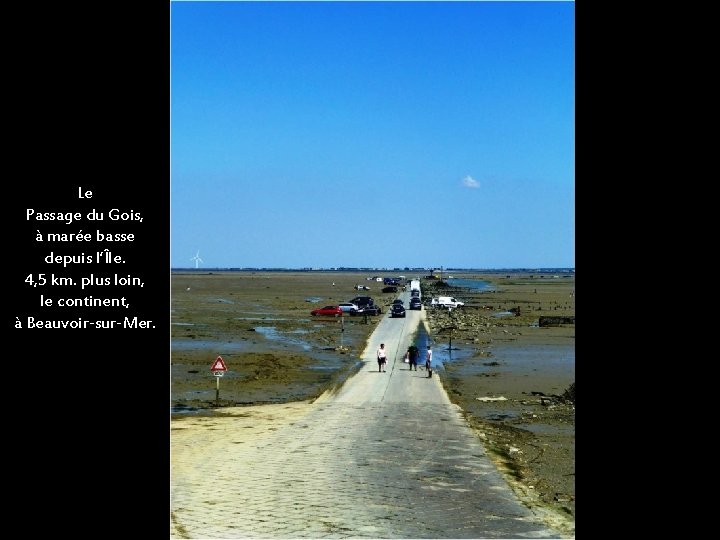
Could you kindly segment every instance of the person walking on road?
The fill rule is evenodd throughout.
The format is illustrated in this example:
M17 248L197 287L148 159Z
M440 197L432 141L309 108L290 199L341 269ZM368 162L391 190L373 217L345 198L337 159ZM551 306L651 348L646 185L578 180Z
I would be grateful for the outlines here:
M428 373L428 378L433 376L432 375L432 352L430 344L429 346L428 344L427 348L425 364L426 369Z
M378 371L381 372L385 372L385 367L387 359L386 358L386 352L385 348L384 343L381 343L379 348L377 351L377 360L379 368Z
M414 344L409 347L407 352L409 361L409 370L413 370L417 371L417 366L419 354L418 348Z

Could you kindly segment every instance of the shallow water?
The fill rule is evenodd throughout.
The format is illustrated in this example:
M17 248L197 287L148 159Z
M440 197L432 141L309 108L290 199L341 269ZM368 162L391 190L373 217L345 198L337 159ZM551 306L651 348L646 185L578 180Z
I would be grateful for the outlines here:
M433 347L433 360L438 362L440 369L444 363L453 362L458 362L457 373L463 375L476 375L488 372L511 373L518 375L536 375L540 372L549 377L566 378L573 382L575 378L575 348L573 343L548 345L521 346L510 344L496 344L492 346L488 346L486 350L492 354L488 357L478 357L476 361L464 362L459 361L473 358L476 353L475 347L453 344L452 350L448 350L448 342L446 338L444 342L436 343ZM498 365L485 365L494 362Z
M197 407L187 406L183 404L176 404L171 407L171 413L176 414L199 414L204 412L204 410Z
M464 377L488 377L488 387L498 387L492 382L498 378L504 381L503 386L510 397L521 398L521 393L526 394L536 390L560 394L575 380L575 342L561 342L553 344L520 345L513 343L494 343L484 348L491 356L480 356L474 346L463 344L449 346L449 336L442 335L431 339L421 325L417 338L418 346L424 351L428 340L433 346L433 366L440 371L451 362L453 366L453 376ZM499 420L502 415L507 415L509 409L506 402L484 404L485 418Z
M453 287L466 288L473 291L494 291L495 289L493 285L488 281L475 279L457 278L448 278L446 282Z
M295 346L300 346L304 351L308 351L312 349L312 345L303 340L289 336L290 333L307 333L307 331L282 332L282 333L278 331L276 327L261 327L259 326L254 328L256 332L262 334L267 339L275 341L279 341L283 343Z
M500 371L512 371L518 373L534 373L540 371L549 376L564 378L575 381L575 348L574 343L560 344L524 346L508 344L501 344L493 346L491 350L493 354L493 359L502 365L493 368Z
M449 362L453 362L465 359L473 356L475 352L474 348L460 346L456 344L450 344L449 336L441 335L434 339L429 337L426 331L424 325L419 325L415 339L415 343L420 351L420 363L424 366L425 352L429 343L433 351L433 368L440 370L444 369L444 365Z
M188 351L205 349L211 351L229 351L238 352L247 348L247 345L241 341L224 342L215 340L195 339L180 339L174 338L172 341L172 350L178 351L183 350Z
M215 399L216 393L216 389L209 390L189 391L182 393L178 396L173 396L174 399L193 400L197 400L210 401ZM188 407L182 404L174 404L170 410L174 413L188 413L192 414L201 411L202 409L195 407Z

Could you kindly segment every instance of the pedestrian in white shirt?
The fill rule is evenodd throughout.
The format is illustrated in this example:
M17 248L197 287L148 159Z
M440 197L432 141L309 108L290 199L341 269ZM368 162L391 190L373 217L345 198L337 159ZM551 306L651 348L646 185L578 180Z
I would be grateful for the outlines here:
M378 372L386 372L385 367L387 359L386 356L386 350L383 342L377 351L377 360L379 368Z
M432 352L430 344L429 346L428 344L427 348L425 364L426 369L428 373L428 377L432 377Z

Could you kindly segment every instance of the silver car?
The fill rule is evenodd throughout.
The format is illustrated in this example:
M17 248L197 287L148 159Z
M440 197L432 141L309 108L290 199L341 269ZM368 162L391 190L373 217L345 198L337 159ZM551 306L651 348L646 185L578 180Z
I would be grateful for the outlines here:
M357 312L359 308L356 304L348 302L344 302L346 303L340 303L337 305L341 308L344 313L348 313Z

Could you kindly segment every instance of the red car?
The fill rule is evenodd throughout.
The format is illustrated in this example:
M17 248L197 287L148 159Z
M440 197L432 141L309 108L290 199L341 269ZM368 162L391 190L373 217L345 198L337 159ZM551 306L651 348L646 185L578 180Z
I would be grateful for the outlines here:
M337 305L330 305L322 308L311 311L311 316L342 316L343 310Z

